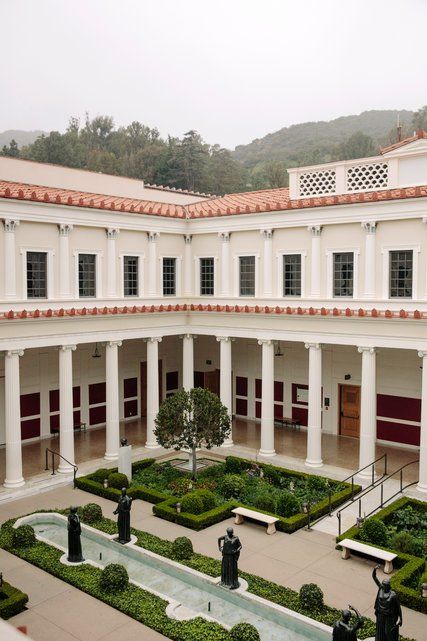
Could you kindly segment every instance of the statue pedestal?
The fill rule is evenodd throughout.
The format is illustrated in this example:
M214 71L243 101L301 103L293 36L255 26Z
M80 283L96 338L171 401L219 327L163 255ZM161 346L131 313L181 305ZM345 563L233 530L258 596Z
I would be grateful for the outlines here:
M132 447L133 446L129 445L119 447L118 458L118 471L126 475L130 484L132 477L132 466L131 459Z

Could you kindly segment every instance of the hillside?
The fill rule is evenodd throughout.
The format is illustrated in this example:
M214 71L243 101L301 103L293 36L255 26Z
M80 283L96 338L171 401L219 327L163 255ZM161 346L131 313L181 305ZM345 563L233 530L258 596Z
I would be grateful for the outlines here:
M39 130L29 131L19 130L7 130L0 133L0 149L4 145L9 145L12 140L16 141L19 147L31 144L37 139L37 137L46 132Z
M372 138L377 147L390 141L390 133L393 128L395 133L398 114L405 131L410 129L414 112L406 110L370 110L357 115L343 116L330 121L308 122L285 127L260 139L256 139L249 144L237 146L232 156L248 168L253 168L260 164L271 161L282 161L286 167L308 164L312 162L325 162L336 159L339 154L338 147L354 134L360 132Z

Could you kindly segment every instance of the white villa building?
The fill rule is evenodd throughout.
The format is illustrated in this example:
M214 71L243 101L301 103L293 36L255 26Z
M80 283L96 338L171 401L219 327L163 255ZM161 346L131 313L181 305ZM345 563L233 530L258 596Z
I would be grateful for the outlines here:
M378 444L420 459L418 490L427 491L427 133L421 132L384 150L376 157L288 170L290 187L216 197L145 185L141 181L0 157L0 264L0 445L0 482L13 489L44 468L40 453L48 446L61 452L60 472L65 472L84 455L95 432L108 461L118 457L120 428L132 442L136 438L155 449L154 420L161 400L181 387L205 386L218 393L234 418L230 452L234 441L259 449L260 456L274 457L279 439L282 452L289 453L294 433L275 424L275 420L287 416L302 425L298 437L307 467L322 467L327 441L329 461L357 448L356 456L343 467L360 469L375 460ZM87 432L74 430L85 422Z

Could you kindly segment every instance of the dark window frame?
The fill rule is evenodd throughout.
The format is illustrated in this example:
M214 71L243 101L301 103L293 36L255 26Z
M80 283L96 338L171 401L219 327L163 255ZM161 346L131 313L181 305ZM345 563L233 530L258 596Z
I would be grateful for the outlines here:
M163 257L162 262L162 288L163 296L176 296L177 286L177 257Z
M139 297L139 256L133 255L123 255L123 289L124 297ZM128 269L131 265L132 268L129 272ZM135 263L132 265L130 264L132 260Z
M214 257L201 257L199 260L200 291L200 296L214 296L215 292L215 261Z
M413 298L414 288L414 250L410 249L404 249L400 250L389 250L389 298L404 298L409 299Z
M332 266L333 278L332 289L334 298L354 298L354 287L355 255L354 251L343 251L341 252L333 252L332 261Z
M48 252L44 251L31 251L27 250L26 255L26 293L27 299L47 299L49 294L48 289L48 271L49 267L48 260ZM37 260L41 257L43 257L43 261Z
M282 292L283 297L301 297L302 293L302 255L299 253L282 254L282 275L283 279Z
M244 297L252 297L256 296L256 255L244 255L239 257L239 296Z
M79 298L95 298L97 295L97 285L98 255L90 252L79 252L78 257L78 294ZM85 259L90 257L91 261ZM85 267L86 272L82 271Z

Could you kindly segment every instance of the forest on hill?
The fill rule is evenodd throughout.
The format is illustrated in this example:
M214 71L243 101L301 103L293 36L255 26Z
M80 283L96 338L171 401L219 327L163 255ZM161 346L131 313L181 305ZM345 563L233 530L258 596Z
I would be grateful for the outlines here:
M399 117L402 136L408 136L420 128L427 129L427 105L415 112L406 110L378 110L366 111L359 115L341 117L330 121L310 122L290 126L245 145L238 146L233 152L217 144L211 145L205 142L197 131L192 130L179 137L162 138L157 129L148 127L139 122L133 122L126 127L116 127L112 116L97 116L92 119L87 115L83 124L76 118L71 118L65 132L52 131L48 134L42 133L27 144L19 145L15 138L26 139L21 135L33 133L16 131L16 136L3 146L0 155L15 157L141 179L148 183L214 194L220 194L286 186L288 178L286 168L376 155L380 147L397 141L397 122Z

